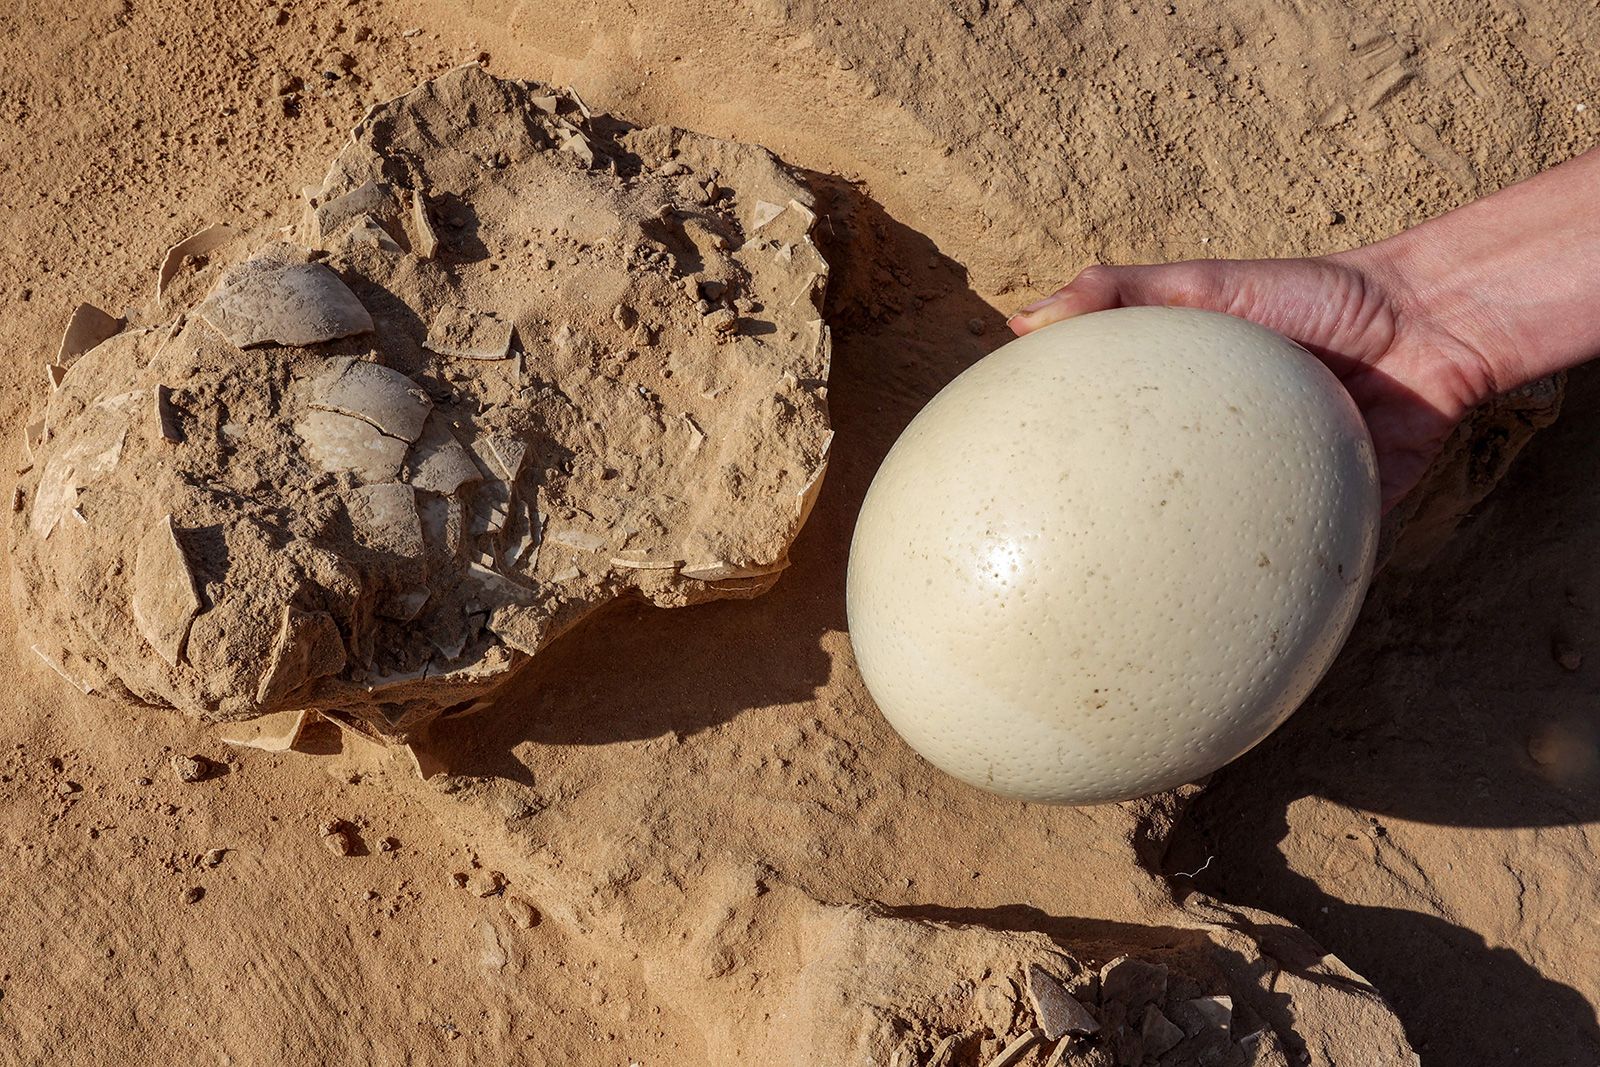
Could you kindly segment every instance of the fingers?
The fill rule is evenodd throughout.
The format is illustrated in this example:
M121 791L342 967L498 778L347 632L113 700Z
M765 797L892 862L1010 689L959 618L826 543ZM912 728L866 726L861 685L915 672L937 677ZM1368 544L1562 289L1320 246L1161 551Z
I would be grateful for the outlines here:
M1013 331L1020 336L1056 322L1084 314L1125 306L1160 305L1184 305L1224 310L1227 302L1226 272L1219 263L1204 264L1185 262L1170 264L1127 266L1093 265L1082 271L1069 283L1050 296L1021 310L1007 322Z

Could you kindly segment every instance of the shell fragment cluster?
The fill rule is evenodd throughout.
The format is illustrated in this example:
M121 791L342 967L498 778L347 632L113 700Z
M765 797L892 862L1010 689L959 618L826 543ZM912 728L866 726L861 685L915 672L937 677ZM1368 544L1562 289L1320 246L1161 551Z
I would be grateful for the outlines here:
M86 690L107 689L223 721L262 718L260 727L232 728L242 742L292 746L313 709L352 729L403 740L445 711L478 708L484 693L598 605L628 593L668 606L764 591L787 564L787 548L813 504L827 455L828 330L818 316L826 266L811 239L810 193L766 151L671 129L598 120L574 94L465 67L367 113L291 232L265 244L220 225L175 244L160 266L157 301L125 323L85 304L74 315L53 363L45 414L26 429L29 454L10 529L22 605L41 659Z

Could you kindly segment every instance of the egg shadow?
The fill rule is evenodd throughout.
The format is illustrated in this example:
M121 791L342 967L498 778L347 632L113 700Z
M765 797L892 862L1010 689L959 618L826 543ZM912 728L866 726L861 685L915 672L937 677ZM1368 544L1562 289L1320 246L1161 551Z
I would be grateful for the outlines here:
M1418 867L1403 845L1426 827L1390 828L1389 822L1577 835L1580 849L1600 809L1600 559L1591 547L1600 536L1600 487L1581 475L1600 462L1600 369L1584 368L1571 376L1564 412L1554 425L1535 436L1504 481L1424 568L1379 576L1350 642L1312 698L1272 737L1212 778L1173 836L1164 865L1180 897L1191 888L1280 915L1300 925L1384 992L1427 1064L1587 1064L1600 1059L1600 1029L1594 1007L1580 991L1546 977L1521 954L1417 906L1374 906L1332 897L1341 875L1311 877L1291 866L1284 844L1295 829L1291 811L1304 798L1323 798L1336 806L1318 826L1328 840L1323 864L1371 863L1387 881L1426 895L1426 878L1470 879L1507 926L1539 929L1537 914L1524 919L1524 893L1555 899L1555 882L1541 879L1534 847L1500 836L1448 862L1433 852ZM1543 835L1530 840L1564 851L1572 843Z
M834 435L828 471L817 504L791 552L792 564L769 593L748 601L732 600L666 611L637 600L621 601L591 616L542 653L477 714L440 723L429 743L454 774L531 780L513 751L525 741L543 745L598 745L697 733L751 710L811 699L831 675L835 663L822 645L824 634L845 630L844 567L857 510L879 463L906 424L944 384L1011 336L1002 317L970 289L965 268L939 253L930 239L896 220L858 188L832 175L806 174L818 200L817 242L831 269L825 312L835 340L828 395Z

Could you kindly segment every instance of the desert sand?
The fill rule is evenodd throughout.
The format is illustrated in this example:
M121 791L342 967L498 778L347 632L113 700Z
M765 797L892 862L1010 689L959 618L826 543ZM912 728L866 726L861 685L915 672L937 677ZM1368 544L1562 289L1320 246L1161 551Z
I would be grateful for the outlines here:
M1012 1037L1052 1023L1029 996L1030 965L1049 970L1093 1010L1102 1033L1063 1044L1065 1063L1114 1063L1170 1041L1164 1062L1589 1064L1599 1055L1599 788L1591 635L1600 582L1587 542L1600 517L1586 482L1600 378L1574 373L1559 420L1511 458L1552 397L1501 410L1454 452L1442 496L1474 504L1453 535L1402 540L1331 676L1287 727L1205 785L1136 804L1078 810L1021 805L977 794L918 762L876 713L854 670L843 616L843 561L860 495L896 434L940 385L1005 340L1004 315L1091 261L1316 253L1373 239L1566 158L1595 141L1600 81L1585 45L1600 36L1600 14L1566 4L1437 4L1396 13L1376 4L791 4L779 0L713 12L692 4L303 3L257 8L110 3L0 12L6 226L0 257L7 461L24 469L25 428L49 394L44 372L79 301L119 314L149 302L166 248L218 222L247 233L293 226L366 109L471 61L498 75L572 87L592 109L769 149L808 184L829 279L823 314L833 333L829 476L775 586L759 598L668 610L624 598L549 645L489 707L429 731L424 762L323 721L294 753L231 748L193 718L74 690L16 638L0 666L10 697L0 718L0 1062L50 1062L688 1064L928 1061L957 1032L954 1063L988 1063ZM1234 1011L1223 1043L1184 1007L1224 995ZM1019 1062L1043 1064L1055 1043L1038 1040ZM1154 1003L1183 1038L1147 1022ZM10 633L37 627L6 607Z

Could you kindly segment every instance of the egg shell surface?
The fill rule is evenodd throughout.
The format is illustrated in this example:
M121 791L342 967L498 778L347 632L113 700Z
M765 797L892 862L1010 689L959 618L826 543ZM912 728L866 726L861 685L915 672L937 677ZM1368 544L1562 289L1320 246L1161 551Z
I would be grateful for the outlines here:
M906 741L937 767L976 786L1027 801L1083 805L1133 798L1197 780L1246 752L1289 717L1329 667L1356 618L1374 565L1380 502L1373 448L1360 412L1335 376L1309 352L1269 329L1229 315L1181 308L1125 308L1068 319L1011 342L962 373L918 414L885 458L862 505L850 552L847 598L850 632L860 670L879 708Z

